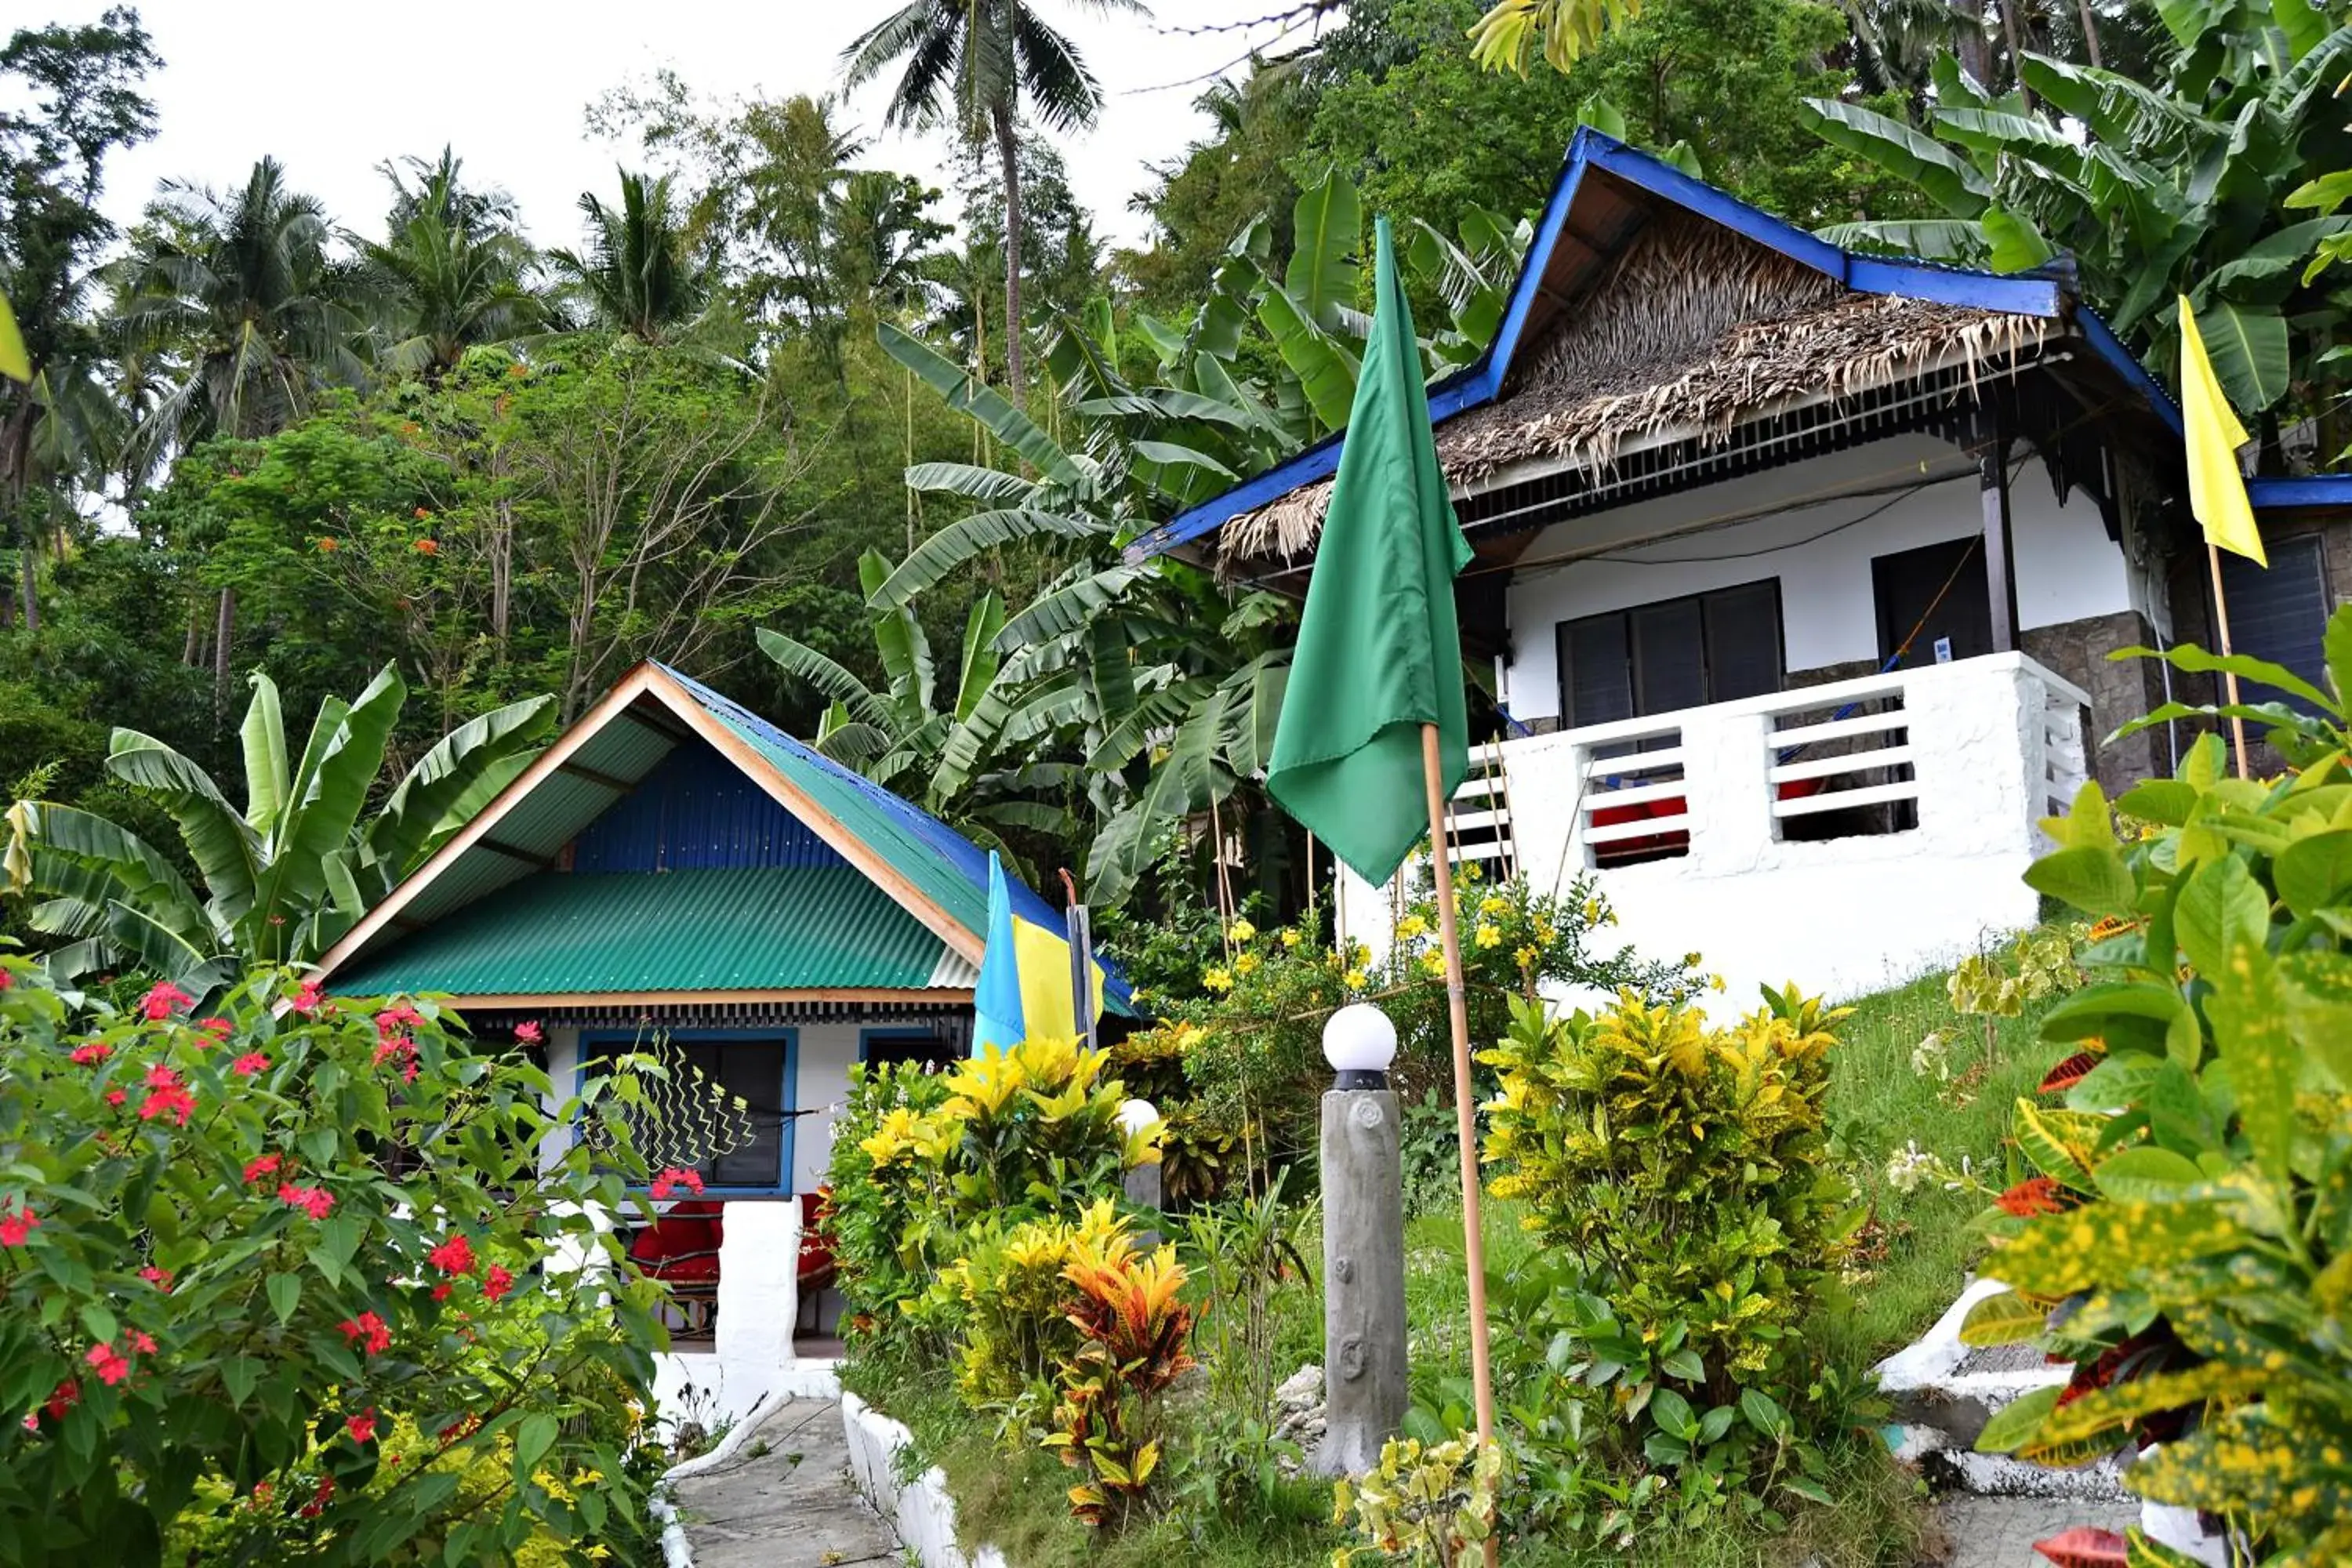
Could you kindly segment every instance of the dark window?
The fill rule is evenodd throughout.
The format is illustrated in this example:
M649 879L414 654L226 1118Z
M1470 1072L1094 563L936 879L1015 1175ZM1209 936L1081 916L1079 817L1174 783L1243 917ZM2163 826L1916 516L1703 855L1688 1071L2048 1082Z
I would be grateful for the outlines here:
M1563 710L1570 727L1581 727L1748 697L1780 689L1784 669L1777 578L1561 623L1558 633Z
M1939 641L1954 661L1993 652L1990 590L1978 538L1969 537L1874 557L1872 565L1880 660L1906 669L1939 662Z
M873 1066L920 1063L931 1070L945 1070L962 1059L965 1054L941 1035L928 1032L909 1033L868 1034L862 1040L863 1060Z
M2269 569L2229 552L2221 554L2221 575L2233 651L2277 663L2326 690L2323 641L2328 606L2320 537L2315 533L2264 542ZM2309 702L2273 689L2242 683L2242 695L2247 702L2284 701L2305 712L2312 711Z
M674 1165L694 1169L709 1186L789 1191L789 1042L783 1039L702 1039L673 1037L667 1042L634 1041L591 1045L591 1071L614 1057L637 1051L694 1068L701 1082L679 1074L666 1084L648 1085L648 1093L656 1102L651 1126L637 1126L632 1134L650 1166ZM706 1103L714 1087L723 1099L716 1108Z

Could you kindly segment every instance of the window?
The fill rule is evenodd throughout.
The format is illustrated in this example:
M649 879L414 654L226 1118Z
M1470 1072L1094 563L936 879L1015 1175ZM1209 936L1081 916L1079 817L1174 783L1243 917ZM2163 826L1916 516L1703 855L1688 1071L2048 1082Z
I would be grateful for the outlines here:
M639 1052L690 1068L730 1100L728 1110L716 1117L699 1112L662 1119L656 1110L653 1127L639 1126L634 1135L651 1166L677 1165L696 1170L709 1187L784 1194L791 1190L793 1035L784 1032L739 1035L674 1033L656 1038L613 1036L583 1039L586 1070L600 1070L614 1056ZM696 1085L677 1079L651 1091L657 1101L667 1099L664 1089L677 1088L682 1107ZM722 1152L709 1152L714 1140L725 1145Z
M2323 638L2329 608L2320 536L2305 534L2265 542L2269 569L2229 552L2221 554L2221 574L2234 652L2277 663L2326 690ZM2313 710L2306 700L2267 687L2247 687L2241 693L2248 702L2282 701L2306 712Z
M870 1065L880 1066L917 1062L932 1071L944 1071L963 1059L966 1054L938 1031L913 1029L877 1029L860 1031L860 1059Z
M1569 727L1580 727L1734 700L1780 689L1784 671L1778 578L1559 623L1559 631L1562 710Z

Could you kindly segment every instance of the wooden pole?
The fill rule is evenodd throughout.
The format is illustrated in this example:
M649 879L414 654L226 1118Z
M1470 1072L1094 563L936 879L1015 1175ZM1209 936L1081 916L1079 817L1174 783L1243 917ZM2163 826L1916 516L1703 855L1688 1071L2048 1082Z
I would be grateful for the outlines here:
M1435 723L1424 723L1421 731L1435 895L1445 971L1454 1062L1469 1307L1474 1392L1478 1435L1483 1444L1495 1441L1494 1403L1486 1290L1486 1276L1473 1073L1468 1036L1465 972L1460 945L1449 854L1439 734ZM1487 1563L1496 1560L1497 1542L1491 1533L1485 1543Z
M2219 548L2208 540L2209 563L2211 574L2220 651L2227 658L2232 652ZM2243 780L2249 776L2249 771L2243 719L2234 713L2231 720L2237 776ZM2241 701L2238 679L2234 672L2225 671L2226 703L2232 708L2239 706Z

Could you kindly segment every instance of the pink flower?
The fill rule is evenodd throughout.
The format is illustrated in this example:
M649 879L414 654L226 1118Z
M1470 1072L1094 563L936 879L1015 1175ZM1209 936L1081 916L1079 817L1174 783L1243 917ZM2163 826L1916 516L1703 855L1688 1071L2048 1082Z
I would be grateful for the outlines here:
M150 1088L167 1089L180 1086L182 1081L174 1070L167 1066L157 1064L150 1068L142 1081Z
M0 1246L14 1247L25 1246L31 1231L39 1227L42 1222L28 1206L20 1206L12 1213L0 1215Z
M300 1015L309 1016L316 1012L322 999L322 991L316 981L307 979L302 982L291 1005L294 1012Z
M422 1016L412 1005L403 1002L375 1015L375 1022L380 1039L388 1041L403 1036L415 1025L423 1021Z
M469 1274L475 1267L475 1258L467 1237L461 1233L451 1236L428 1252L426 1260L444 1273L452 1276Z
M288 1184L280 1185L278 1194L281 1201L306 1213L315 1220L324 1220L331 1211L334 1202L332 1195L321 1188Z
M177 1125L185 1126L195 1106L195 1101L173 1069L159 1064L151 1068L144 1080L150 1090L138 1112L142 1120L152 1120L164 1115L173 1116Z
M69 1059L76 1065L95 1066L112 1054L113 1047L103 1041L95 1039L74 1048L69 1054Z
M241 1076L250 1076L267 1070L270 1064L267 1055L259 1051L250 1051L236 1058L231 1064L231 1071Z
M536 1021L526 1021L517 1026L515 1032L517 1041L527 1046L536 1046L541 1043L543 1037L541 1026Z
M126 1091L121 1089L108 1090L104 1098L109 1104L119 1108L126 1102L128 1097Z
M119 1384L128 1377L131 1370L129 1361L114 1350L110 1342L101 1342L91 1348L85 1357L86 1363L94 1369L100 1381L110 1386Z
M138 1273L142 1279L154 1287L161 1292L168 1292L173 1275L171 1271L153 1265L150 1265L141 1268Z
M148 1020L160 1022L168 1017L174 1010L192 1005L194 998L167 981L159 983L149 992L140 1004L140 1009Z
M13 973L5 968L0 968L0 992L4 992L11 988L15 983Z
M449 1282L445 1281L433 1287L430 1293L433 1300L437 1302L446 1301L452 1292L453 1287Z
M157 1349L156 1342L142 1331L132 1329L125 1336L126 1343L142 1354L153 1354Z
M377 1415L374 1407L369 1407L364 1413L346 1417L345 1428L356 1444L364 1444L373 1441L376 1435Z
M203 1020L198 1026L199 1034L203 1037L198 1043L200 1048L210 1048L213 1045L225 1042L232 1032L232 1022L225 1016L213 1016Z
M281 1165L281 1155L273 1152L259 1157L250 1162L245 1166L243 1179L248 1184L252 1184L277 1172Z
M656 1178L651 1187L651 1196L656 1200L668 1199L677 1188L685 1188L698 1196L704 1192L704 1183L698 1173L689 1169L672 1167L664 1169Z
M363 1344L370 1354L380 1353L389 1348L392 1340L389 1327L376 1312L369 1310L354 1320L347 1320L338 1326L351 1344Z
M514 1276L503 1267L494 1264L486 1271L482 1293L487 1300L496 1302L510 1290L514 1281Z
M22 1426L26 1431L37 1433L40 1426L38 1414L35 1412L27 1412L22 1419Z

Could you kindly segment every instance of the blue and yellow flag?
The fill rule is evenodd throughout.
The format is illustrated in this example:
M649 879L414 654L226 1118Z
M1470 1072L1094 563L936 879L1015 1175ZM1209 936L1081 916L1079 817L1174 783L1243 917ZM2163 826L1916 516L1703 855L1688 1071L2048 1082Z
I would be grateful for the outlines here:
M1066 936L1017 916L1013 910L1007 883L997 854L990 852L990 903L984 952L975 992L975 1025L971 1049L976 1057L990 1045L1007 1049L1030 1037L1072 1039L1082 1032L1076 1023L1070 947ZM1093 1012L1097 1021L1103 1012L1103 966L1094 963Z

